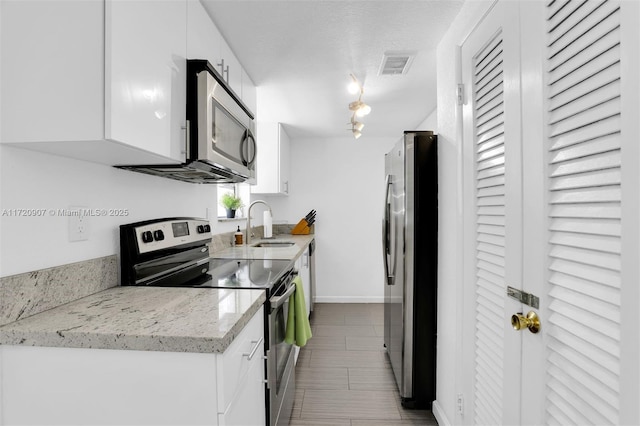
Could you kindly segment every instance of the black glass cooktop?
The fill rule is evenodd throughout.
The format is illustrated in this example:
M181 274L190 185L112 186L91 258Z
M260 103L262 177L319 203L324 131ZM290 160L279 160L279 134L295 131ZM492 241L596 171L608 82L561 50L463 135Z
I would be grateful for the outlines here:
M242 288L270 288L290 268L291 260L248 260L226 259L211 259L209 270L207 274L209 277L207 282L200 286L205 287Z

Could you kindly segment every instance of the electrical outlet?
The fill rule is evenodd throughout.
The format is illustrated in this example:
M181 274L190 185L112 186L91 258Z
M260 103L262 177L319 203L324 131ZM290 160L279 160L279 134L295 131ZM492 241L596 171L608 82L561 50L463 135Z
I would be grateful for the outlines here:
M88 240L89 236L89 216L85 216L84 212L89 211L88 207L80 206L69 206L69 212L68 223L69 241L71 242Z
M464 401L463 394L459 393L461 394L457 394L456 401L457 410L458 414L462 415L464 412Z

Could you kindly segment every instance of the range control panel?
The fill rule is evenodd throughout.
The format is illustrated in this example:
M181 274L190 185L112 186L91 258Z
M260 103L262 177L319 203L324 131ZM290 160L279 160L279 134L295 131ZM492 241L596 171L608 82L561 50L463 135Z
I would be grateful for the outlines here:
M173 247L188 243L206 240L211 240L211 228L209 222L205 220L193 219L177 219L153 223L139 226L135 228L135 233L137 242L138 250L140 254Z

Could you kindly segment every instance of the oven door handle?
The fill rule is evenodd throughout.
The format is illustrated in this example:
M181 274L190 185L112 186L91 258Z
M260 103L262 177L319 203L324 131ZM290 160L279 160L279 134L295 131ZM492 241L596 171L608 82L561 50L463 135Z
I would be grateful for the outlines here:
M271 310L276 309L286 302L290 296L294 293L296 289L296 285L291 285L285 292L285 293L280 296L274 296L270 298L271 308Z

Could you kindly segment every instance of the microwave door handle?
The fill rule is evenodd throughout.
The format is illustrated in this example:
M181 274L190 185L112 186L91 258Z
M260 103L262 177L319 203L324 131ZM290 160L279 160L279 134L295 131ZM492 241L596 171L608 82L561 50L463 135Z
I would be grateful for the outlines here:
M240 144L240 155L242 162L243 165L247 166L249 165L247 157L246 157L244 152L247 139L248 129L243 136L242 140Z
M255 163L257 156L257 143L253 135L250 131L251 130L247 130L247 136L246 138L253 147L253 157L249 160L247 165L250 167L251 166ZM249 154L249 149L247 152L248 156Z

